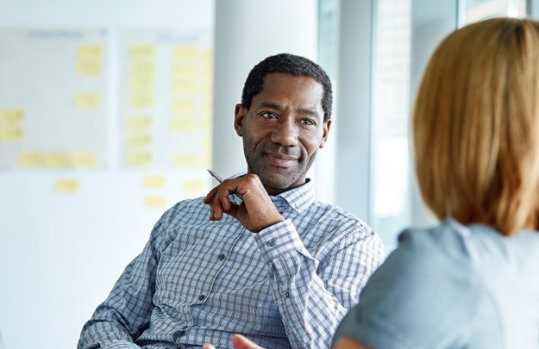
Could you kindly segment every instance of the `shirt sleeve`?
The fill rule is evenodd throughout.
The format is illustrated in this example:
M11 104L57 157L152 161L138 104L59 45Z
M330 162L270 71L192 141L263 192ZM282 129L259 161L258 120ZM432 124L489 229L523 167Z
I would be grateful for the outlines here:
M322 261L318 260L307 251L293 224L289 219L262 230L255 238L269 266L269 271L274 300L278 307L292 348L329 348L336 327L351 305L357 303L359 294L368 277L383 259L383 245L379 237L370 230L367 234L350 231L346 233L362 237L338 248ZM365 229L363 225L357 229Z
M148 325L152 308L152 299L155 288L155 278L161 232L160 220L154 227L150 239L139 256L138 256L127 266L114 286L107 299L98 306L90 320L83 327L78 344L78 349L108 348L121 349L140 348L132 342Z
M405 232L399 236L399 247L390 254L382 266L376 270L361 293L361 301L346 316L336 331L334 345L341 336L347 336L373 349L438 348L463 347L473 326L473 321L479 300L480 289L477 274L472 263L468 260L462 244L452 244L453 252L448 254L438 247L448 242L435 242L426 233L412 234ZM459 253L452 253L460 249Z

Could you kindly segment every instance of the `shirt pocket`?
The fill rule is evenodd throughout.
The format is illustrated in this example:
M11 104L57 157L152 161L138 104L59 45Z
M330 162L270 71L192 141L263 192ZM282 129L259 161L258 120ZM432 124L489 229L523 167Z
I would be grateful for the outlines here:
M222 268L221 251L230 249L229 245L234 243L234 236L227 236L227 231L220 225L214 223L202 225L184 225L180 227L175 227L175 237L167 247L163 250L158 264L156 276L156 287L155 294L158 301L171 306L180 306L184 304L192 304L198 302L199 297L208 294L208 289L219 273Z

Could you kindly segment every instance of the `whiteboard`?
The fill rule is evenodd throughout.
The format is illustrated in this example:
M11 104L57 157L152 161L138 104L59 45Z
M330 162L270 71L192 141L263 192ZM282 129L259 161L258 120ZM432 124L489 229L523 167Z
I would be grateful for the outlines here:
M60 0L44 3L37 0L0 2L0 276L0 332L6 349L29 348L75 348L82 327L100 302L106 297L125 266L141 251L148 238L153 225L166 209L179 200L204 194L213 183L205 169L211 161L211 115L206 110L211 107L212 93L204 74L212 74L213 56L213 1L164 0L156 1L133 0L78 2ZM151 91L155 99L152 105L134 107L129 101L130 91L132 48L137 45L151 46L154 53L154 81ZM185 71L185 53L196 52L197 61L196 90L174 90L174 70ZM153 160L145 163L127 163L126 158L132 147L146 146ZM148 144L133 136L144 132L152 141ZM136 116L149 116L151 126L145 129L145 119Z
M78 168L103 169L110 168L110 117L107 66L104 54L108 31L101 29L1 28L0 36L0 170L63 168Z
M96 125L107 133L90 144L96 155L94 166L81 166L89 157L77 158L79 151L60 155L47 155L47 161L26 157L34 167L22 167L17 163L0 169L0 329L6 349L35 348L63 349L75 347L82 327L100 302L104 300L125 266L141 251L155 222L169 206L182 199L196 196L213 184L204 167L210 160L223 177L243 170L245 165L239 140L233 130L233 105L239 101L245 76L251 66L270 53L291 52L313 58L316 51L316 0L266 2L197 0L109 0L78 1L0 0L0 30L59 30L101 33L102 56L95 50L87 50L84 57L90 61L82 71L89 75L100 56L102 67L100 77L79 76L76 68L70 68L74 86L80 81L102 81L106 94L100 97L100 108L89 108L88 114L106 113L106 125ZM9 130L16 129L29 130L31 126L25 121L29 116L20 112L28 104L5 103ZM206 63L212 60L220 64L215 66L219 100L209 101L215 94L208 87ZM152 51L154 62L153 74L131 74L131 65L140 67ZM139 81L150 78L153 82L150 87L130 90L131 77ZM197 62L195 75L184 68L194 48ZM217 4L221 6L214 24L221 39L213 44L214 8ZM127 155L140 148L147 151L150 161ZM208 159L206 149L211 146L215 154L226 148L223 157ZM131 104L131 96L153 95L153 103L147 104L142 97ZM10 143L15 155L29 139L24 137L21 143ZM80 105L95 106L93 97L79 100ZM220 57L209 58L206 47L208 43ZM78 58L73 56L63 62L76 67ZM175 87L177 80L187 79L192 84ZM316 167L328 169L320 162L327 150L318 157ZM328 181L318 181L320 188L331 187ZM17 131L6 131L6 137L17 137ZM212 122L215 135L209 133L207 123ZM302 26L293 27L300 17L304 20ZM216 115L207 116L211 103ZM61 89L56 79L51 87ZM201 155L193 160L193 152ZM100 144L107 148L103 153Z

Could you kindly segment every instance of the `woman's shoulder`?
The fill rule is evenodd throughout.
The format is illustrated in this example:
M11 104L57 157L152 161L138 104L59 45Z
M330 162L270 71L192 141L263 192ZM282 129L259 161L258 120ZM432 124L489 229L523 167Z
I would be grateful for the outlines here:
M474 258L466 241L467 232L452 226L451 222L443 222L433 227L408 229L399 234L399 246L390 253L384 262L371 277L361 294L358 307L354 311L354 329L363 329L352 337L376 347L397 347L392 345L399 342L404 347L435 347L441 338L452 340L465 337L471 322L474 318L482 291ZM344 333L351 335L353 331L349 331Z
M445 263L452 264L457 263L462 267L463 263L473 265L476 257L475 249L471 240L473 230L451 219L447 219L432 227L418 228L408 228L398 235L398 246L394 253L399 259L403 259L408 263L421 263L426 260L431 260L436 261L438 269L440 267L439 263Z

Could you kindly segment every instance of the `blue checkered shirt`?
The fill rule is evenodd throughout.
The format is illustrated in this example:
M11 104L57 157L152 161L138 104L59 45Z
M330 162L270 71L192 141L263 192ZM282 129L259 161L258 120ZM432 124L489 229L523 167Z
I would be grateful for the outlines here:
M231 338L236 333L241 333L266 348L329 348L334 331L347 310L359 300L359 293L370 275L383 260L383 245L379 237L363 222L335 206L315 201L312 182L308 183L271 198L285 220L255 234L247 230L235 219L227 215L220 221L209 221L209 207L203 203L201 198L179 202L165 213L156 224L142 253L128 265L107 298L98 308L82 330L78 348L178 348L199 347L205 343L212 343L218 348L233 348Z

